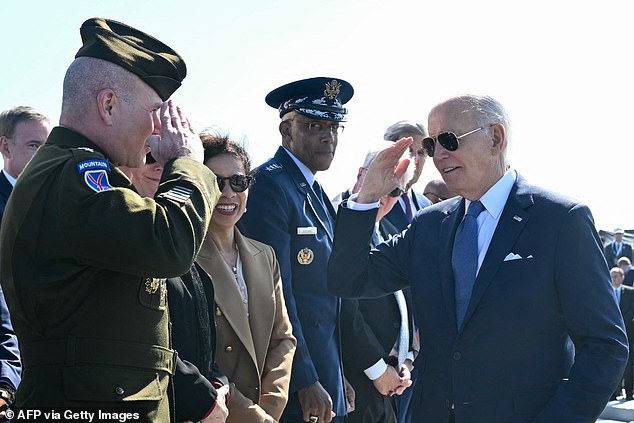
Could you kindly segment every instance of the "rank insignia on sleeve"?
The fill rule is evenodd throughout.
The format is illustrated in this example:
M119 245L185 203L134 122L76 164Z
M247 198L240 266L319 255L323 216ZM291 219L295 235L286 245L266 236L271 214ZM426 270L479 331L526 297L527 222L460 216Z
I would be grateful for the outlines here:
M175 186L162 195L167 198L180 204L184 204L188 201L190 197L193 192L193 190L189 188L180 186Z
M101 169L99 170L89 170L85 171L84 175L84 179L87 185L92 189L97 192L101 192L112 188L109 182L106 170Z
M298 263L302 264L303 265L307 265L311 264L314 258L314 254L312 250L306 247L299 251L299 252L297 256Z
M269 164L265 169L265 171L270 172L270 171L282 169L282 167L280 164L276 163L271 163L273 164Z

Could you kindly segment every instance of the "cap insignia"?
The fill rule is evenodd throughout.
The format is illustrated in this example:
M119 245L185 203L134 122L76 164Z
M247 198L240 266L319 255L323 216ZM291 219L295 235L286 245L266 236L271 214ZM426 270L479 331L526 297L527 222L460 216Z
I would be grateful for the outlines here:
M327 82L325 85L324 95L329 99L333 100L334 99L339 95L340 91L341 85L338 81L333 79L331 82Z

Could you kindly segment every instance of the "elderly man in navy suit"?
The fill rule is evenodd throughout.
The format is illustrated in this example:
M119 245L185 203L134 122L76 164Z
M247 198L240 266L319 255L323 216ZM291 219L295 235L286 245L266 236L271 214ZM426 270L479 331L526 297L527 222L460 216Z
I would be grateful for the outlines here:
M297 343L292 369L289 400L280 422L342 422L347 412L346 393L352 396L352 389L345 393L340 354L338 317L341 301L327 291L326 271L332 245L334 221L334 209L315 178L316 172L327 170L332 162L347 110L342 106L353 96L353 87L341 79L317 77L293 82L273 90L266 97L267 104L278 109L281 120L279 127L283 142L274 156L255 171L255 181L250 191L247 206L248 211L240 221L245 235L270 245L274 248L280 267L286 304Z
M586 206L531 184L508 165L506 154L510 134L508 118L500 103L489 97L467 95L449 99L431 109L428 125L431 137L422 142L449 188L460 196L434 205L419 212L406 232L370 251L368 240L372 231L377 199L398 185L406 163L398 159L412 141L404 138L376 158L358 195L339 208L329 269L328 287L333 294L345 297L375 297L411 286L416 321L420 329L422 349L414 364L420 370L412 399L413 421L470 423L475 422L502 423L590 423L596 420L620 381L628 356L627 338L592 215Z

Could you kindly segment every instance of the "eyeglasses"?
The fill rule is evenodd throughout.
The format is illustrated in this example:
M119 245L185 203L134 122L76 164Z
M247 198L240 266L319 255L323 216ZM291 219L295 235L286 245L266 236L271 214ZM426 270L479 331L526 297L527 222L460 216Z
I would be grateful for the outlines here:
M484 127L479 127L475 129L459 136L452 132L444 132L439 134L436 138L432 137L428 137L422 140L423 145L423 149L425 149L429 157L433 157L435 152L435 144L437 140L440 145L444 148L449 151L455 151L458 149L460 142L459 140L462 138L484 129Z
M249 187L253 177L245 175L239 175L235 174L227 177L223 177L216 175L217 181L218 186L220 191L222 192L224 188L226 183L225 181L228 181L233 191L237 193L243 192Z
M344 125L338 124L327 124L320 122L309 122L295 121L298 123L304 125L308 127L308 131L312 133L322 133L327 132L332 133L338 135L344 132Z
M146 158L145 163L148 164L154 164L156 161L154 157L152 156L151 152L149 152L146 154Z

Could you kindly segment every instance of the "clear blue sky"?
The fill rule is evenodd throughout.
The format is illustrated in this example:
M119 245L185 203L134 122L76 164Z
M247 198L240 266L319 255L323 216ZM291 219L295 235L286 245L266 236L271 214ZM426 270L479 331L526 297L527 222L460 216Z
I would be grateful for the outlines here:
M331 170L318 174L331 197L351 184L368 145L381 138L385 128L397 120L410 119L425 123L431 106L453 95L468 93L493 95L506 106L511 117L513 136L510 159L512 166L532 182L577 198L591 207L599 229L634 228L634 200L632 196L634 150L632 122L634 91L632 74L633 6L631 1L547 1L517 2L505 0L463 1L288 0L178 1L69 0L60 2L0 0L2 50L0 111L18 105L33 105L58 120L61 101L61 86L65 70L80 45L79 28L84 19L96 16L119 20L144 30L175 48L187 60L188 77L173 98L183 106L199 129L216 123L238 137L245 136L255 165L272 155L280 142L277 113L263 102L267 91L292 80L315 76L331 76L348 80L355 88L345 133L341 137ZM417 188L439 175L429 159Z

